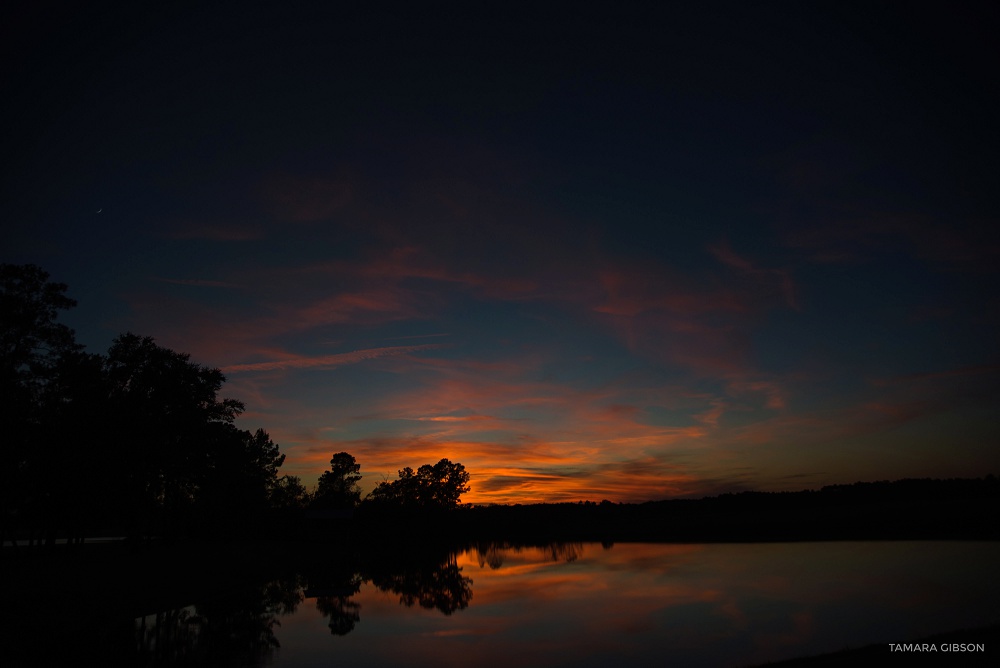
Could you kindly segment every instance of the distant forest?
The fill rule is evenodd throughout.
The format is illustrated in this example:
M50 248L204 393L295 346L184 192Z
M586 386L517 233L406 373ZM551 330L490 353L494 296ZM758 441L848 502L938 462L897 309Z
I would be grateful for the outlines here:
M817 491L732 493L700 499L673 499L634 504L616 504L612 502L473 508L464 535L532 542L552 539L609 542L668 540L685 542L856 539L1000 539L1000 481L992 474L976 479L907 479L826 486Z
M58 315L77 304L66 295L67 285L49 281L49 275L38 266L0 264L0 417L3 426L0 464L0 545L19 541L50 547L60 538L76 544L92 536L121 536L137 542L152 537L276 537L330 540L361 537L452 538L472 540L739 540L856 537L997 537L1000 485L994 476L969 480L906 480L825 487L818 492L729 494L702 500L672 500L638 504L592 503L468 507L459 502L470 478L463 465L446 460L398 471L398 480L381 482L365 499L360 495L360 466L349 452L334 453L314 490L307 490L298 477L279 474L285 457L263 427L250 432L234 426L245 404L219 395L225 378L219 369L197 365L186 355L157 345L153 338L126 332L115 339L105 355L86 352Z

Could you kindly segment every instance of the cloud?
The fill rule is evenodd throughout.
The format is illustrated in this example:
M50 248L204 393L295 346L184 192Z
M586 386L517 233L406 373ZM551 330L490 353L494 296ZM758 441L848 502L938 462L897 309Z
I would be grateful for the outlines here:
M715 246L709 247L709 251L722 263L741 272L745 275L755 279L761 292L761 296L765 298L769 297L769 293L777 292L781 294L786 305L790 308L798 310L795 293L795 287L789 273L785 270L758 267L747 259L736 254L726 242Z
M373 287L354 291L346 291L316 300L306 306L290 309L285 320L298 329L310 328L322 325L364 322L371 324L403 319L420 318L420 310L413 304L418 300L408 298L407 292L389 287Z
M724 288L707 289L690 285L690 279L670 272L663 267L606 267L597 272L596 278L602 294L591 308L596 312L622 316L636 316L647 312L658 311L692 315L713 312L743 312L748 308L736 292Z
M315 357L301 356L291 356L285 359L244 364L231 365L222 369L227 373L282 370L304 368L332 368L378 358L405 354L424 350L437 349L443 346L438 344L426 344L414 346L401 346L366 349L343 353Z
M766 399L766 407L770 409L783 409L786 405L786 400L782 388L774 382L758 380L731 380L727 385L728 391L734 395L741 395L749 393L759 393L764 395Z
M413 335L405 336L401 336L385 337L381 340L392 340L409 339L432 338L451 336L451 333L432 333L434 334Z
M463 463L473 476L467 502L573 501L582 499L645 500L677 494L696 494L703 488L678 457L679 451L692 452L703 448L716 427L711 420L696 420L692 414L703 413L719 403L719 398L660 385L648 388L604 386L587 390L571 385L525 379L525 374L534 369L535 361L514 360L492 363L469 359L406 357L396 372L407 381L400 390L380 396L373 412L344 419L332 418L338 425L335 430L309 437L308 452L314 452L314 475L319 474L332 452L347 451L358 457L371 486L405 466L417 466L444 458ZM300 462L302 454L288 459ZM342 414L352 407L340 406Z
M796 307L793 284L785 271L776 269L759 269L727 248L721 247L712 251L723 264L738 271L720 273L710 265L702 269L702 275L679 273L659 264L608 262L595 272L595 280L588 284L599 288L576 289L574 298L586 306L601 324L621 340L630 352L658 363L686 369L703 378L752 377L758 373L753 364L753 330L762 323L767 312L777 307Z
M565 450L558 444L541 441L529 443L489 443L428 438L379 438L348 442L340 441L318 447L315 456L317 462L328 460L330 453L343 450L356 454L366 476L365 486L375 486L384 474L393 479L397 470L405 466L413 467L447 458L463 464L470 473L471 492L462 497L465 503L553 502L608 498L614 500L642 501L695 492L699 489L698 481L680 466L652 456L618 461L588 461L572 450Z
M488 421L492 421L496 418L484 415L469 415L465 416L433 416L410 418L419 421L444 422L465 422Z
M326 274L367 285L394 286L396 290L412 289L421 282L432 281L451 285L489 298L502 299L522 299L531 295L538 290L539 282L536 277L519 275L515 276L506 276L499 272L489 270L486 262L474 263L474 268L465 268L469 258L463 252L441 255L434 248L412 242L380 249L365 259L348 261L341 260L307 267L305 271L316 274Z

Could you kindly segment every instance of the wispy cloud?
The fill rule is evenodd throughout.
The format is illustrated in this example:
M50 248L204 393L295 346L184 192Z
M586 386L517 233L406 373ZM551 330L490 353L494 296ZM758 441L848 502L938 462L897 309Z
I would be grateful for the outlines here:
M425 344L414 346L400 346L366 349L336 354L313 357L305 356L296 356L285 359L227 366L222 370L227 373L284 370L302 368L334 368L345 365L358 363L363 361L427 350L441 348L441 344Z
M450 336L450 333L434 333L432 334L402 336L386 337L382 340L393 340L410 339L433 338L441 337Z
M764 297L769 292L780 292L788 308L798 309L795 293L795 288L789 272L783 269L761 267L734 252L727 242L709 248L709 250L719 261L749 277L753 277L764 292Z

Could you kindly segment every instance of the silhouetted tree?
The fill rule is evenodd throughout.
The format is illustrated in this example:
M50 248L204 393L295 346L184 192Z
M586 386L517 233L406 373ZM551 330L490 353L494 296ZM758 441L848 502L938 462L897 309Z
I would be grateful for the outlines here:
M132 530L140 530L156 517L178 518L191 508L200 485L205 485L207 471L218 466L219 451L237 450L232 423L244 408L240 401L216 398L224 379L222 372L192 363L187 355L156 345L152 338L127 333L118 337L109 350L105 363L105 371L109 386L106 461L116 474L121 490L127 497L121 501L134 513L131 518Z
M238 529L252 528L269 509L278 481L278 471L285 458L265 430L259 429L255 432L239 430L229 423L213 427L217 438L205 440L203 446L206 452L204 467L199 477L193 490L193 502L200 510L201 522Z
M345 452L341 452L333 455L330 461L330 470L325 472L320 476L314 497L314 504L319 507L331 509L341 509L354 508L360 501L360 489L357 484L361 478L360 467L353 456Z
M164 530L164 520L179 528L196 506L219 515L262 515L274 499L282 495L300 504L306 495L298 481L279 490L278 470L285 458L264 430L253 432L237 430L233 421L244 411L242 402L217 397L225 378L220 371L190 362L189 356L157 345L152 338L127 333L116 338L106 356L85 354L70 328L56 321L59 312L77 304L65 295L66 285L49 282L49 275L36 266L0 264L0 471L0 541L24 533L34 538L41 532L50 545L58 532L71 538L82 538L86 523L98 531L139 533ZM98 446L81 447L81 434Z
M70 361L79 357L82 347L75 342L73 330L57 321L59 312L74 307L77 302L65 296L66 284L49 282L49 274L34 265L0 264L0 424L4 432L0 436L0 541L11 532L10 521L17 518L23 526L26 522L37 523L37 514L52 506L43 478L50 463L52 437L58 433L57 416L51 412L69 400L60 392L66 385L59 382Z
M459 504L461 495L469 490L467 483L470 477L462 464L451 462L447 459L443 459L434 465L423 465L415 472L410 466L398 471L398 480L390 482L382 482L374 489L369 498L374 505L397 506L408 508L433 509L453 508Z
M302 510L309 504L311 497L298 476L284 475L277 479L272 489L270 503L272 508L283 510Z
M59 373L46 385L41 402L44 415L29 477L36 488L35 498L43 515L42 521L53 540L56 533L72 541L81 541L95 520L107 516L109 509L106 489L115 483L107 477L100 448L81 447L80 434L105 434L105 401L107 386L102 370L103 362L101 356L78 352L65 354L59 365Z
M68 288L65 284L48 282L49 274L34 265L19 265L0 264L0 370L3 374L4 387L13 382L23 387L36 388L50 380L60 360L65 353L79 350L83 347L75 342L73 329L55 321L59 311L75 307L77 302L63 295Z

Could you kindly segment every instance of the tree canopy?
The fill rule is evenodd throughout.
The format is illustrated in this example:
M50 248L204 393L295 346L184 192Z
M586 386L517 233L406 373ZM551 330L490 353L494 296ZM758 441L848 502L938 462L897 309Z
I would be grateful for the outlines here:
M0 369L4 375L5 384L15 380L22 383L40 382L49 379L62 355L79 350L81 346L75 342L74 331L64 324L56 322L59 312L76 306L76 301L66 296L67 285L48 281L50 275L35 265L0 264Z
M330 509L344 509L356 507L361 499L361 492L357 483L361 479L360 466L352 455L345 452L340 452L333 455L330 461L330 470L323 473L319 479L314 498L314 504L319 507Z
M114 341L105 360L105 371L108 387L108 417L107 448L112 457L111 465L119 468L128 502L135 511L143 514L158 513L176 514L190 509L207 483L220 479L219 468L252 466L249 460L258 456L246 435L238 433L232 425L243 409L242 402L216 397L225 378L220 371L190 362L188 355L158 346L152 338L125 333Z
M51 493L40 479L54 466L64 474L57 477L57 486L79 473L79 455L68 446L75 441L65 439L63 426L79 415L74 411L86 393L79 391L84 372L96 369L91 358L81 353L72 329L57 321L60 312L74 307L77 303L65 295L67 285L48 281L50 275L35 265L0 264L0 421L3 431L0 450L0 535L4 532L8 518L23 516L29 507L36 513L51 507Z
M301 511L309 504L311 497L307 490L301 481L300 477L292 475L285 475L278 478L271 490L270 501L271 507L283 511Z
M398 471L398 479L391 482L382 482L373 491L369 498L376 504L418 509L440 509L456 507L460 502L461 495L470 489L467 485L470 477L461 463L453 463L447 459L441 459L437 464L420 466L415 472L410 466Z
M193 363L188 355L158 345L152 337L126 333L116 338L105 355L86 354L69 327L56 321L60 311L76 306L64 284L50 282L48 274L34 265L0 265L0 412L5 430L0 449L0 538L28 532L66 535L89 530L123 532L131 535L182 532L197 525L231 526L251 517L260 518L276 500L283 499L290 505L301 504L306 494L297 480L279 483L278 473L285 457L266 432L241 430L234 423L245 408L240 401L219 396L225 378L220 370Z

